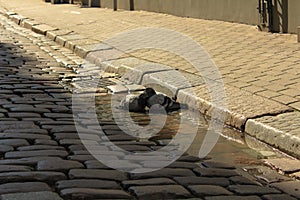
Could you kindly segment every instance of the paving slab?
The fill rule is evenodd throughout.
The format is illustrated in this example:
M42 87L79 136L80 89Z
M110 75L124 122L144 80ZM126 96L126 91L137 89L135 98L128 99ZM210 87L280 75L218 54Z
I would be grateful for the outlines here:
M300 171L300 161L298 160L286 158L276 158L272 159L267 159L265 160L266 164L271 165L271 166L276 168L284 173L291 173L295 172Z
M279 190L283 191L288 194L289 194L294 197L299 198L300 198L300 189L299 191L300 186L300 182L298 181L286 181L288 182L274 183L270 185L273 187L274 187Z

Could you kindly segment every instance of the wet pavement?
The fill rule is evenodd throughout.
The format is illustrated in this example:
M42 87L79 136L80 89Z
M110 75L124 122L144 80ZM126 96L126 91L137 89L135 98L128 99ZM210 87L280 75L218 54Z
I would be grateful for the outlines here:
M275 171L262 165L259 158L263 155L240 144L221 138L212 152L206 158L200 159L196 156L203 133L206 131L208 121L201 117L199 132L193 146L176 161L162 169L146 173L129 173L112 169L95 159L86 149L79 137L74 122L72 108L72 95L70 91L74 90L74 77L83 81L89 77L77 77L73 71L80 67L76 63L83 61L67 50L58 46L49 39L25 29L20 28L1 17L0 38L0 69L1 73L0 88L0 150L1 154L0 165L0 189L1 199L84 199L205 199L209 200L228 199L299 199L299 183L286 176L281 176ZM96 105L99 122L107 137L117 146L132 152L139 152L144 151L151 152L166 146L176 131L180 113L173 113L169 116L166 125L160 133L147 140L141 141L124 133L112 118L109 107L111 95L107 93L106 86L113 84L112 74L106 78L102 77L98 89ZM116 151L113 155L109 146L102 146L98 153L112 160L118 159L124 160L123 155ZM85 131L87 139L83 142L94 144L94 124L90 124ZM141 125L149 124L149 116L144 114L132 114L132 118ZM148 168L155 167L157 163L141 163ZM224 133L231 135L239 135L227 128Z

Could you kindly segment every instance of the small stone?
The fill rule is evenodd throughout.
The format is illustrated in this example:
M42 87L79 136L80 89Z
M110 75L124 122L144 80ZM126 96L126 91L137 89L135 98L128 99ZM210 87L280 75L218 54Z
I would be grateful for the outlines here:
M66 171L70 169L79 168L84 168L83 164L79 163L78 161L62 160L42 160L44 161L39 161L37 164L37 170L44 171Z
M244 171L245 169L248 173L253 174L253 176L260 180L269 184L272 183L285 181L289 181L290 179L289 177L281 175L277 171L273 170L266 166L251 166L247 167L244 167Z
M127 175L124 173L119 171L113 170L95 169L71 169L69 172L69 177L72 179L84 178L91 179L95 178L100 179L109 180L122 181L127 179Z
M42 191L51 191L51 189L46 183L38 182L22 182L20 183L8 183L0 185L0 194L15 193L31 192Z
M132 198L129 194L122 190L102 189L82 188L72 188L68 189L64 189L60 191L61 196L68 198L75 199L130 199Z
M47 191L42 191L40 192L31 192L21 193L9 194L1 195L1 200L22 200L26 199L35 200L63 200L58 194L53 192Z
M56 188L60 190L62 189L71 188L89 188L106 189L119 189L121 188L119 184L117 182L113 181L104 180L86 179L76 179L72 180L64 180L56 182Z
M296 178L299 179L300 179L300 172L295 173L291 174L291 176Z
M195 185L193 186L188 186L188 187L192 192L195 195L199 197L208 196L226 195L230 195L233 193L229 191L222 187L213 185Z
M129 188L129 191L135 194L138 198L139 199L144 200L148 200L167 199L171 199L188 198L193 196L183 187L178 185L167 185L159 186L161 185L155 186L151 186L147 185L149 186L134 186Z

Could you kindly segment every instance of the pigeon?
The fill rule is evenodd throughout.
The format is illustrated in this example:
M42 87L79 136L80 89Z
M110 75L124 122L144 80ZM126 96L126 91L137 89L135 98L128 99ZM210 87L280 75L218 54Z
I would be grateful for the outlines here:
M131 112L144 112L146 111L146 107L151 108L155 110L159 110L163 109L167 112L172 112L181 109L181 105L167 96L163 94L157 94L155 90L152 88L146 88L143 93L138 96L134 95L127 95L121 102L121 106L123 109L127 109Z

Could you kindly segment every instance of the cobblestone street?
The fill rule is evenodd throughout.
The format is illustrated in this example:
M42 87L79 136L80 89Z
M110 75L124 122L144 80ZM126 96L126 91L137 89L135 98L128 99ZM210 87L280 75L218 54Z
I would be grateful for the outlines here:
M210 118L214 110L226 110L225 123L259 140L296 158L300 159L299 83L300 78L299 67L299 47L296 34L283 34L262 32L258 31L256 26L212 20L197 19L180 17L165 14L140 11L131 11L119 10L115 12L110 9L82 7L78 5L66 4L52 4L37 0L26 1L20 0L0 0L0 13L20 26L47 37L51 41L55 41L58 49L62 47L70 50L77 55L75 64L81 64L79 57L87 59L93 64L84 69L76 69L76 73L84 73L98 70L102 67L121 76L129 72L133 74L128 80L133 83L142 84L148 81L152 81L177 95L178 102L184 101L193 106L199 106L199 111ZM206 51L213 62L214 70L205 62L197 50L186 43L187 40L191 40ZM210 93L216 88L225 90L222 98L223 106L214 103ZM215 84L225 83L222 87L209 88L202 78L211 80ZM192 57L197 60L200 70L190 63L185 57ZM55 54L54 60L67 65L70 59L64 60ZM163 67L148 69L148 65L158 65L171 67L167 69ZM178 73L186 79L190 84L178 80ZM147 48L149 44L160 45L161 48ZM128 39L113 40L126 34ZM146 69L142 70L136 68L141 65L147 65ZM171 50L177 49L183 57ZM173 34L181 37L169 37ZM300 175L295 171L295 177ZM218 73L220 77L213 77ZM170 68L177 72L171 72Z
M212 160L208 158L202 160L186 153L181 158L164 169L147 173L127 173L111 169L95 159L85 148L79 138L74 124L72 110L72 81L76 76L75 72L83 60L67 49L59 46L50 39L18 26L13 22L1 16L0 39L0 137L0 196L2 200L18 200L29 199L35 200L84 199L192 199L219 200L233 200L237 199L254 200L274 200L278 199L291 200L300 199L299 183L286 176L273 175L282 178L275 181L264 182L242 171L238 167ZM124 134L113 120L107 119L99 122L103 129L112 141L128 151L151 151L164 145L153 141L138 141L133 137ZM104 78L98 89L98 94L100 98L108 95L106 86L113 83ZM116 158L124 156L116 151L114 155L108 155ZM100 154L107 154L108 150L104 147ZM86 131L87 137L93 134ZM92 136L89 142L93 142Z

